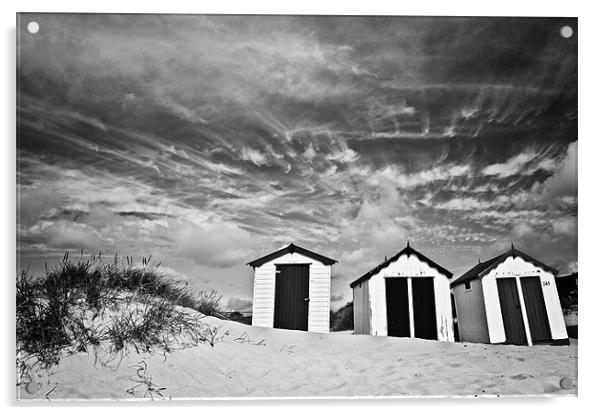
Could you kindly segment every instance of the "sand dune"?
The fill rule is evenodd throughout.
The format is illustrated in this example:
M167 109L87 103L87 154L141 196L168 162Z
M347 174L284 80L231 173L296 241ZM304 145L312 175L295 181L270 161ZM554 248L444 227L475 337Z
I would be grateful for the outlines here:
M168 353L137 353L132 350L122 356L109 356L100 349L95 352L79 353L63 357L57 367L34 372L34 382L19 388L20 399L109 399L162 398L168 398L351 396L449 396L577 394L577 342L567 346L539 346L533 347L475 344L447 343L423 340L338 334L320 334L252 327L208 317L203 321L217 328L217 341L214 347L205 344Z

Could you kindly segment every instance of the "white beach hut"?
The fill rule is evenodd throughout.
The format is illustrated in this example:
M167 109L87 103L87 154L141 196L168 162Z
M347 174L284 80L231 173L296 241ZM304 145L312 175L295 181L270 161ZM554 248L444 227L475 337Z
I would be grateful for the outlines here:
M512 246L510 250L485 262L480 262L464 274L451 282L453 291L458 321L459 336L461 341L529 345L541 343L556 344L568 344L568 338L555 281L556 270L517 250Z
M450 281L452 273L412 248L408 242L407 247L350 284L353 290L354 332L360 334L419 338L446 341L454 341L453 324L450 289Z
M300 330L314 332L329 332L331 275L331 267L337 261L295 245L291 244L279 250L248 263L254 270L254 284L252 326L256 326Z

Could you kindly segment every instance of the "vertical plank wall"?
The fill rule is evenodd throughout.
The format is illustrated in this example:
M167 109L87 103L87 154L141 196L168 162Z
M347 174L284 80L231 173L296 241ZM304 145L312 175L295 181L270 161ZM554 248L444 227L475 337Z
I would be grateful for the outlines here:
M489 334L481 281L479 278L471 281L471 289L467 291L463 283L453 287L458 323L459 341L466 342L473 342L490 343Z
M354 286L353 291L353 302L354 324L354 334L370 334L370 308L368 286L369 288L368 281L364 281Z

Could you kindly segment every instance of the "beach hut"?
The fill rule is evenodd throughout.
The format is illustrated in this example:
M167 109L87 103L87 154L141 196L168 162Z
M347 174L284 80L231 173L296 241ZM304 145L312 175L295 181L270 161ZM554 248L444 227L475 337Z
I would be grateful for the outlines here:
M450 286L452 273L412 248L409 243L405 248L350 284L353 291L354 329L355 334L363 334L430 339L444 341L454 341Z
M298 330L314 332L329 332L331 272L331 268L337 261L295 245L291 244L279 250L248 263L254 270L254 284L252 325L256 326Z
M480 262L451 283L458 320L460 341L525 345L531 345L541 343L568 344L567 332L564 324L562 311L555 281L556 270L516 249L513 244L510 250L485 262Z

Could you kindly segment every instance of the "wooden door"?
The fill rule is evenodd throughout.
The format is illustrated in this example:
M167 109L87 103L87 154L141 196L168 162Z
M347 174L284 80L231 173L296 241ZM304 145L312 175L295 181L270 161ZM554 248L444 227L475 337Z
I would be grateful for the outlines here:
M437 340L437 332L436 309L434 289L434 278L424 278L412 278L412 293L413 305L414 327L414 337L417 338Z
M285 265L276 265L275 307L274 316L274 328L280 328L307 331L308 327L309 282L309 265L287 264Z
M550 342L552 339L550 327L542 289L541 281L539 277L526 277L520 278L522 291L531 335L532 343Z
M395 278L385 278L386 299L387 321L387 332L388 336L403 337L410 337L409 301L408 300L408 287L407 278L395 277Z
M522 345L527 344L525 329L516 281L514 278L501 278L497 280L498 292L502 315L506 339L506 343L511 344Z

